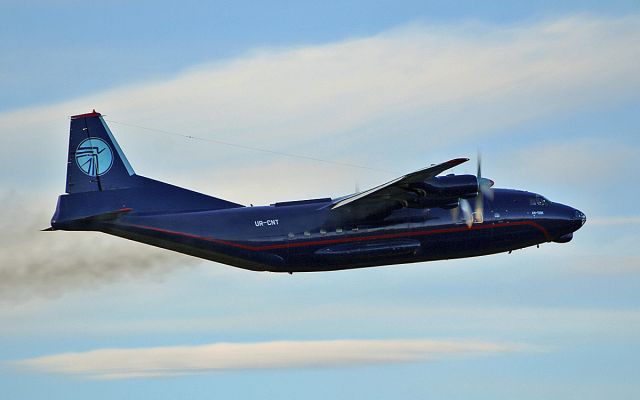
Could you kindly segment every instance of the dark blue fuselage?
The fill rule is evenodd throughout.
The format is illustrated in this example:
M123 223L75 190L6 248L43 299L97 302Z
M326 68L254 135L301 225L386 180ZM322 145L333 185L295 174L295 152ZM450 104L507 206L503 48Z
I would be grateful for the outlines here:
M402 208L379 220L353 222L338 218L328 207L331 199L324 199L285 203L256 207L234 207L210 210L158 212L137 212L133 209L106 220L88 219L69 227L54 218L53 227L57 229L79 229L96 230L247 269L280 272L299 272L335 270L477 256L503 252L553 241L566 242L585 222L584 214L573 208L549 201L534 193L495 188L493 200L484 199L484 219L469 227L449 210L442 208L419 209Z

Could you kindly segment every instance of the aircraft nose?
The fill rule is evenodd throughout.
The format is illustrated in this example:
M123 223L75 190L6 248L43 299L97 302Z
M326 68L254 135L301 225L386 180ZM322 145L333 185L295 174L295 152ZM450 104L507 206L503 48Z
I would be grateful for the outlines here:
M586 216L584 213L579 210L573 208L574 214L573 220L581 222L580 223L580 227L586 223Z
M586 222L586 215L579 210L569 206L564 206L563 217L567 223L567 228L569 228L572 232L576 231L582 227Z
M556 204L557 216L557 228L550 230L554 237L553 241L560 243L566 243L573 239L573 233L581 228L586 223L586 217L584 213L572 207L560 204Z

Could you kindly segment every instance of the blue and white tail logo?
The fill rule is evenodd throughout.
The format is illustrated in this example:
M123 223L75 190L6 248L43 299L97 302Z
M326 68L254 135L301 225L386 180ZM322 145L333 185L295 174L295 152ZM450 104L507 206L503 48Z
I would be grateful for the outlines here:
M75 158L78 168L85 174L89 176L94 177L103 175L109 171L113 164L114 159L112 150L108 144L102 139L93 137L83 140L78 146L75 153Z

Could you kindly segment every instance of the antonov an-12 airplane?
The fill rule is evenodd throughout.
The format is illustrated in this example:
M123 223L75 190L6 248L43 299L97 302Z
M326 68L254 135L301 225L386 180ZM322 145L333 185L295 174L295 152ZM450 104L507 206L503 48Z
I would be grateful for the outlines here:
M337 270L478 256L510 251L547 242L567 243L586 220L585 214L571 207L550 201L541 195L524 191L492 188L494 182L481 176L479 162L477 175L439 175L451 168L466 162L468 158L457 158L413 172L368 190L337 198L324 198L281 202L265 206L248 207L138 175L134 171L101 115L94 112L72 116L71 120L66 183L66 193L60 196L49 230L97 231L253 271L300 272Z

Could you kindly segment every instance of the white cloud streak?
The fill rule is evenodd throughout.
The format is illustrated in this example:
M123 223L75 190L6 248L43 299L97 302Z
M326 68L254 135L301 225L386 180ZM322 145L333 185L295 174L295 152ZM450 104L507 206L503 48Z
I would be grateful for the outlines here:
M206 345L124 349L102 349L77 353L67 353L15 361L14 366L42 372L68 374L94 379L113 379L175 376L208 372L259 369L308 368L331 368L353 366L422 362L456 356L472 356L538 350L534 347L518 344L474 341L413 339L415 340L339 340L317 341L280 341L249 343L219 343Z
M67 123L63 116L96 108L115 120L283 151L291 151L329 159L376 165L394 170L416 168L440 159L436 153L446 147L487 139L523 122L622 100L639 93L640 77L636 68L640 59L640 16L612 18L579 16L515 26L457 24L437 27L411 26L368 37L306 47L258 50L227 62L198 66L170 80L121 88L65 103L0 115L0 130L9 134L11 145L0 149L1 165L25 175L26 171L20 155L27 149L49 168L32 171L63 181ZM167 138L119 126L116 133L139 172L153 171L161 177L186 175L215 168L265 164L265 158L252 153L234 151L242 160L229 154L228 148L217 146L186 146L184 140ZM220 185L220 181L202 184L204 189ZM34 150L33 142L44 145ZM53 148L61 155L52 157ZM162 154L160 164L154 155Z
M595 226L608 227L612 226L625 225L636 225L640 226L640 216L632 216L618 216L598 217L589 219L589 224Z
M611 140L612 133L603 132L600 138L582 138L570 140L558 139L552 143L536 144L524 149L519 150L512 154L500 169L508 171L505 165L510 165L523 175L525 171L536 171L536 175L532 178L575 186L588 181L597 182L602 186L602 182L618 174L624 174L629 175L632 171L628 171L629 161L640 158L640 147L631 147L624 143L619 143Z
M525 181L527 190L540 193L547 196L553 201L566 202L580 209L587 214L588 226L594 225L629 224L637 222L637 216L631 214L623 220L619 218L592 218L598 214L611 213L611 199L615 197L616 211L622 217L626 213L635 213L633 189L640 184L640 179L629 161L640 159L640 147L623 139L616 140L616 131L605 131L596 136L566 139L561 137L547 141L534 141L530 145L504 152L494 159L489 159L483 171L494 179L500 187L519 188Z

